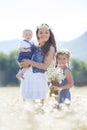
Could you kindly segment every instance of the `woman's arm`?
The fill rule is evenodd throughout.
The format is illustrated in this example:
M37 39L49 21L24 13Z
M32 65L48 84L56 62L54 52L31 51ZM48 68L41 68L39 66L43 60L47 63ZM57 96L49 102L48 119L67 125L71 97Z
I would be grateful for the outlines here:
M19 48L19 51L22 52L31 52L31 49L29 48Z
M40 69L47 70L47 69L52 61L54 57L55 53L55 51L54 47L51 46L47 56L45 57L44 62L45 63L41 63L35 62L31 60L24 60L20 63L21 67L26 67L30 65L34 66L35 67Z

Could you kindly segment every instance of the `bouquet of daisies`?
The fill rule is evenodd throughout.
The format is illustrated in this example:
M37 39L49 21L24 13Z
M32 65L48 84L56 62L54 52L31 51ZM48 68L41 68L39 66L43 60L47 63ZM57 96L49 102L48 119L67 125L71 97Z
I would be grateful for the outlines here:
M55 63L53 62L51 66L48 68L47 75L48 83L49 81L50 85L54 85L57 86L57 84L63 82L61 81L65 79L65 75L63 74L63 70L59 68L55 68ZM58 94L58 93L57 89L55 92L54 90L54 94ZM53 90L51 90L52 92L53 94Z
M65 77L63 73L62 69L58 68L50 68L47 73L48 81L49 83L50 81L51 85L57 85L57 84L62 82L62 79L63 81Z

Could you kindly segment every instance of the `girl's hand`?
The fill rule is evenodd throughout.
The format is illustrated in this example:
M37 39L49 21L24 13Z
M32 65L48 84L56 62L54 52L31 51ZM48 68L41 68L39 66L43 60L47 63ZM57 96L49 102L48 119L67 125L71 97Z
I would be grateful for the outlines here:
M50 89L53 90L58 90L58 87L56 86L51 86Z
M23 59L21 63L19 63L20 66L24 68L28 68L30 64L30 60L28 60L24 59L24 61Z
M57 85L57 90L62 90L63 88L62 87L58 87Z
M58 86L54 86L54 88L53 86L54 90L58 90Z
M54 86L50 86L50 89L53 90L54 90Z

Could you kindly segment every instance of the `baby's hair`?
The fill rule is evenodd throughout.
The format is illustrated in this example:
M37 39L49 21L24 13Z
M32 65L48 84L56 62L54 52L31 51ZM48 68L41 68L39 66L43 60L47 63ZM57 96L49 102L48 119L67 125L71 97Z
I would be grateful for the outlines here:
M27 33L27 32L31 32L32 34L32 30L28 29L26 29L23 31L23 35Z
M72 53L67 49L59 49L56 54L56 66L54 67L57 67L57 60L59 55L66 54L67 58L70 60L72 56Z

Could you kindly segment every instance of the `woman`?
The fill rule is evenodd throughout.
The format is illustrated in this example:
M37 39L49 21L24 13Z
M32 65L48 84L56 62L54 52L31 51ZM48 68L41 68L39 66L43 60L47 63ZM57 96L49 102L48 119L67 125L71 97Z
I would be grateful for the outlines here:
M33 100L40 99L38 100L44 101L44 100L46 97L48 90L48 84L46 78L45 71L46 73L47 69L51 63L54 57L56 50L56 44L54 36L50 28L47 24L41 24L41 26L37 27L36 33L37 39L39 43L39 46L36 48L34 53L32 57L32 60L23 60L20 64L21 67L27 67L31 65L31 66L25 73L23 77L25 78L22 80L21 81L21 91L23 99L26 100L32 99Z

